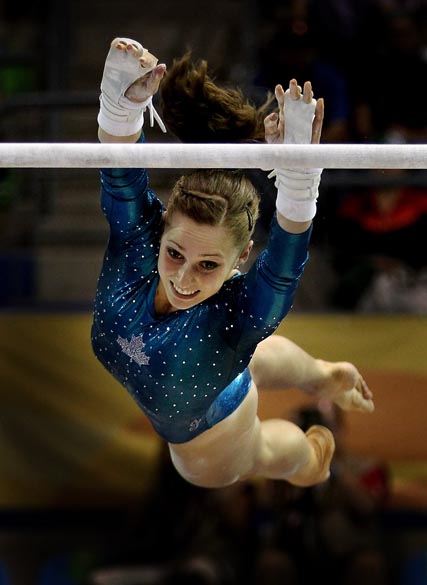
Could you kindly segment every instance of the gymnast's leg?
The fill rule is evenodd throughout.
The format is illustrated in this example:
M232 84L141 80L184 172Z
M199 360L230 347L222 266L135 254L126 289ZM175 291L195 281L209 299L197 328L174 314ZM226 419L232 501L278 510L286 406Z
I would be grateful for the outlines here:
M308 486L323 482L329 477L329 469L335 446L333 435L329 429L319 425L313 426L305 433L295 424L282 418L260 421L257 415L258 405L258 388L275 390L297 387L317 398L326 397L345 409L371 412L373 408L372 394L356 368L348 362L329 362L314 358L288 339L275 335L260 343L251 361L250 366L253 382L247 397L231 415L188 443L169 445L173 463L181 475L192 483L206 487L219 487L231 484L238 480L258 476L274 479L284 479L295 485Z
M290 340L280 335L273 335L263 341L258 345L250 364L251 375L258 389L283 390L292 387L300 389L317 399L326 398L334 402L344 410L357 410L371 413L374 409L373 396L366 383L354 365L348 362L331 362L314 358Z
M202 487L223 487L237 481L258 476L274 479L282 479L299 486L309 486L325 481L329 476L330 463L334 450L334 440L331 432L324 427L314 426L305 433L295 424L287 420L279 419L260 421L257 415L258 397L256 386L252 384L250 391L240 406L230 415L191 441L181 444L169 444L171 457L176 469L187 481Z
M254 383L260 391L264 389L278 390L293 387L298 388L318 399L327 398L346 410L373 411L374 406L372 393L355 366L347 362L330 362L314 358L290 340L275 334L259 344L251 361L250 368ZM335 448L334 438L329 429L319 425L311 426L306 433L288 421L276 419L260 422L260 438L258 442L259 449L255 469L266 477L277 478L283 477L295 485L307 486L322 482L328 478L330 464Z

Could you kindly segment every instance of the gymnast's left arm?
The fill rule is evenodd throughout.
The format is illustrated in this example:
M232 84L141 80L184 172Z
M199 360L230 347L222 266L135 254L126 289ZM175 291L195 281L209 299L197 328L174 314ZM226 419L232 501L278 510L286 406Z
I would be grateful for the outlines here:
M306 81L303 88L299 86L296 80L292 79L286 92L280 84L275 87L275 94L279 109L279 113L273 113L266 117L264 122L266 142L272 144L316 144L320 142L324 113L324 103L322 98L315 100L313 94L311 83ZM295 234L302 233L309 229L316 212L316 204L322 169L298 168L275 169L270 175L276 177L275 184L278 190L276 203L278 224L287 232Z
M246 276L246 288L252 293L246 295L242 303L247 306L241 313L253 315L259 323L263 323L264 331L270 335L290 310L298 284L308 258L308 250L311 233L311 224L316 212L316 202L322 169L275 169L271 176L276 176L276 186L278 190L276 203L277 213L271 224L268 246L261 254ZM271 114L264 121L266 142L272 144L296 144L319 143L323 119L323 99L314 100L310 81L306 82L302 90L294 79L289 83L289 88L285 93L281 85L276 86L275 93L280 112Z

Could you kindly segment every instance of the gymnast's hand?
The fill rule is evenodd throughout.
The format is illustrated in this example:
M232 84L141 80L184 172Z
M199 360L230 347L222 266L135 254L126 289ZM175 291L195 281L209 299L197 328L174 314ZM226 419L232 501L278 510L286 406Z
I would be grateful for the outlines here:
M324 102L322 97L314 101L311 82L305 81L303 91L295 79L291 79L286 93L280 84L276 86L275 92L279 113L274 112L264 119L265 141L270 144L304 144L311 143L316 144L320 142L324 113Z
M158 64L158 59L144 48L133 42L127 42L126 40L117 38L112 41L111 47L115 47L118 51L124 51L131 57L135 58L134 67L137 72L139 65L142 76L129 86L124 95L131 101L137 103L143 102L157 93L161 81L166 71L166 64Z
M100 109L98 117L99 131L99 137L101 141L112 141L133 142L137 140L144 123L144 114L148 108L150 116L150 126L154 126L154 119L165 133L166 129L152 102L152 98L157 91L166 70L166 66L158 63L158 59L138 42L128 38L115 38L112 42L106 59L101 84Z

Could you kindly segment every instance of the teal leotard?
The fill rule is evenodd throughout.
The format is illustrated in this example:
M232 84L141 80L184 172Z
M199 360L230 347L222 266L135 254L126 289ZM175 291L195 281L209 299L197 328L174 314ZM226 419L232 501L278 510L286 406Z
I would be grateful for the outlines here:
M187 442L229 415L238 407L248 392L251 381L248 365L258 343L274 332L291 307L294 294L308 256L309 231L298 235L286 233L273 218L268 246L246 274L236 275L229 279L215 295L188 310L180 310L164 315L155 315L154 300L159 279L157 264L164 207L149 186L147 174L144 169L106 169L101 171L102 208L110 224L110 237L103 264L96 295L92 333L92 346L97 357L107 369L130 393L149 419L159 435L172 444Z

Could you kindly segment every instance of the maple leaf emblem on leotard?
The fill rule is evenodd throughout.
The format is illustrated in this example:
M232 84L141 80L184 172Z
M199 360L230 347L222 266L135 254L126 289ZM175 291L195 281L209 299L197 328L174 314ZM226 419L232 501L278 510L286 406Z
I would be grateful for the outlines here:
M130 340L125 339L118 335L117 342L121 347L123 352L139 365L148 365L150 358L142 350L146 344L143 341L143 336L142 334L138 336L132 335Z

